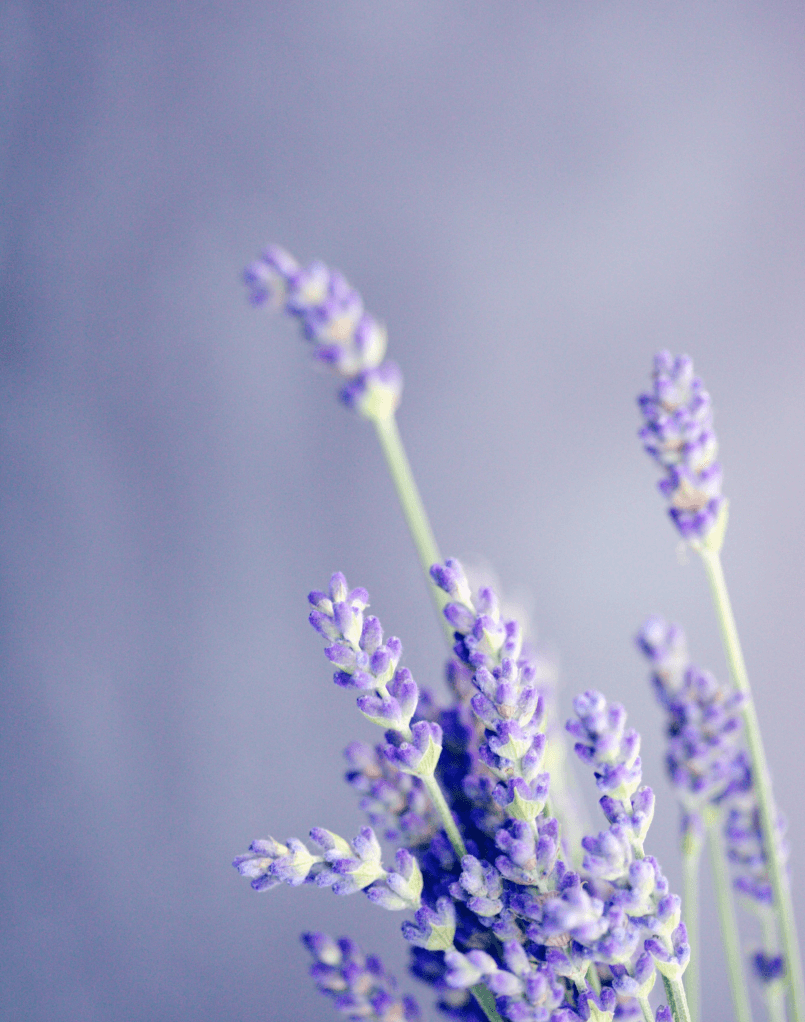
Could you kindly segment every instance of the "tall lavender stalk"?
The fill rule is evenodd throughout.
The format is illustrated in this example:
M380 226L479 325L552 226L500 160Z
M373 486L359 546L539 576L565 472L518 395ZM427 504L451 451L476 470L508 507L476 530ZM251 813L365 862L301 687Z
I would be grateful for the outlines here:
M268 304L297 318L315 361L330 368L344 382L340 394L342 402L373 423L432 597L441 621L441 610L445 602L439 590L430 584L429 571L431 565L442 559L397 426L396 413L401 398L403 381L399 366L385 358L387 338L386 329L365 310L362 297L338 271L317 260L304 267L280 246L271 245L243 272L251 302L256 305Z
M777 815L763 740L720 556L727 524L727 502L721 491L721 469L716 459L718 447L713 427L710 397L699 378L694 375L691 358L662 351L655 356L652 392L641 395L638 401L646 422L640 433L646 450L665 470L658 487L669 502L669 514L681 535L702 558L733 683L744 699L742 710L746 741L752 765L761 832L768 859L770 881L781 932L793 1022L805 1022L805 983L787 871L775 836Z
M725 806L745 781L746 765L740 739L740 706L744 697L722 685L710 674L690 665L683 629L654 616L646 621L637 637L637 645L651 663L653 686L667 714L666 732L668 740L665 763L682 808L682 848L686 913L693 951L686 984L694 1018L699 1015L698 926L698 875L703 836L707 833L734 1008L738 1022L751 1022L752 1016L748 988L739 943L738 928L720 830Z

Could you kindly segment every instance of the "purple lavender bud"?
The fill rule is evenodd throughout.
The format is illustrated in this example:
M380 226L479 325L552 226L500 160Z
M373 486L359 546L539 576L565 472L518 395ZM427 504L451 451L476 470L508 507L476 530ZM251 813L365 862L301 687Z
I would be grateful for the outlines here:
M459 989L467 989L479 983L484 976L490 975L496 971L497 965L491 956L480 950L471 950L466 955L456 951L449 951L445 953L444 958L447 969L445 979L448 986Z
M369 615L365 617L360 643L360 647L367 655L371 656L383 643L383 630L379 620L375 615Z
M718 447L712 424L712 413L709 396L698 378L693 375L692 363L687 356L674 357L666 350L655 355L654 372L654 393L641 395L638 401L646 423L639 433L646 450L658 463L666 474L658 487L670 503L669 513L684 539L702 540L710 532L724 503L721 493L721 470L715 460Z
M363 371L341 389L340 398L346 406L373 420L385 419L391 417L400 405L403 386L402 372L395 362L387 361L376 368Z
M644 951L636 961L630 972L625 965L614 964L610 966L613 978L613 989L620 995L636 998L640 997L647 998L653 988L656 978L656 968L654 960L649 952Z
M332 617L319 610L314 610L310 612L309 619L311 625L326 639L332 641L340 638L340 633Z
M673 1017L670 1009L667 1005L662 1005L657 1007L656 1016L656 1022L673 1022Z
M770 984L784 978L786 970L784 957L780 953L769 954L763 951L758 951L752 957L753 966L756 974L763 984Z
M295 838L289 838L287 843L289 854L277 858L270 867L271 874L280 880L292 886L296 886L314 881L317 871L313 869L321 864L321 857L312 855L302 842Z
M430 569L430 575L435 584L450 596L453 600L472 608L472 599L470 587L462 566L458 560L449 557L443 565L437 564L432 565Z
M411 728L411 741L400 740L399 736L393 732L387 732L388 745L384 749L384 754L388 760L404 772L424 776L432 774L440 756L442 745L442 729L437 723L426 721L420 721Z
M405 939L414 945L432 951L446 951L452 949L456 926L456 914L454 904L449 898L441 897L437 901L435 910L427 906L423 906L415 913L415 923L407 922L403 923L402 932Z
M616 824L606 831L600 832L596 837L588 836L582 839L582 845L587 853L584 857L584 868L594 877L605 880L613 881L627 875L629 866L633 860L633 852L631 842L627 833L621 825Z
M651 938L645 941L645 950L651 954L655 960L658 970L666 977L673 980L680 979L690 959L690 947L687 940L687 933L684 923L680 923L671 935L670 941L666 939Z
M576 876L576 884L564 887L559 897L550 898L544 902L537 928L546 939L566 934L583 944L591 945L606 933L608 928L608 919L603 915L604 904L600 899L591 897L578 881Z
M260 259L249 265L244 272L244 282L250 290L249 300L256 305L268 302L275 308L280 308L285 302L289 283L294 280L300 269L299 265L289 253L277 245L271 245L264 250Z
M359 667L365 670L369 659L364 655L360 663L358 659L358 654L363 652L343 643L336 643L324 649L325 656L342 671L349 674L353 674Z
M371 901L388 910L419 909L421 902L421 896L423 885L423 877L417 860L405 849L398 849L395 858L397 869L386 874L385 878L373 884L366 892Z
M602 1022L606 1015L614 1013L617 1002L616 992L610 987L603 987L598 994L588 986L585 990L579 993L578 1002L578 1013L583 1022L592 1019L596 1022Z
M546 772L538 775L530 784L523 778L515 778L508 781L505 785L501 784L497 785L493 792L493 797L496 803L507 810L510 818L528 821L534 821L542 812L546 803L549 787L549 776Z
M248 853L236 857L232 864L240 874L250 879L252 888L257 891L269 890L283 882L296 886L302 883L312 882L321 864L321 858L310 854L306 847L298 839L289 838L286 846L272 838L253 841Z
M392 681L388 685L389 694L399 702L403 716L407 725L417 708L419 697L419 691L410 671L406 668L397 669Z
M475 614L471 608L463 604L455 602L451 602L446 605L444 609L444 615L453 630L464 635L469 634L473 629L475 622Z
M382 727L398 732L404 731L410 719L410 714L406 720L403 711L398 701L394 697L384 698L373 695L364 695L357 698L357 704L360 711L368 720Z
M484 861L480 861L471 854L462 858L462 871L458 881L450 885L450 894L454 899L464 902L473 913L483 918L489 918L501 912L503 905L501 898L503 891L502 877L495 867Z
M609 704L600 692L588 691L574 698L574 707L578 719L567 721L566 730L581 740L576 744L575 749L580 758L594 767L596 782L599 788L623 803L624 814L629 815L631 797L639 786L641 779L641 764L639 756L640 737L634 729L625 730L626 712L620 704Z

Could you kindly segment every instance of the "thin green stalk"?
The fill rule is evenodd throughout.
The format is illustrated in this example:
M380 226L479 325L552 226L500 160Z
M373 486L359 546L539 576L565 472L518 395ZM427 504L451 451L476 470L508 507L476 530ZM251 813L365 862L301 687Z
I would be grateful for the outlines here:
M449 598L430 579L430 566L441 561L441 556L410 466L397 425L396 418L393 414L386 417L379 417L372 420L392 478L404 516L414 543L439 617L445 630L449 645L453 644L453 632L442 612Z
M688 998L690 1012L693 1022L698 1022L701 1016L701 999L699 965L700 948L699 923L699 872L702 843L698 837L686 835L683 844L683 904L684 918L691 950L691 956L684 975L684 983Z
M757 715L717 545L709 546L705 543L699 548L708 578L731 675L736 689L746 697L742 710L746 741L752 764L754 789L757 797L765 854L779 921L782 949L786 962L786 980L789 989L794 1022L805 1022L805 984L787 872L781 857L779 843L776 838L776 814L767 762Z
M682 979L671 979L663 975L663 981L669 1008L670 1008L673 1016L674 1022L691 1022L691 1018Z
M716 895L724 948L728 969L730 985L736 1022L752 1022L752 1015L746 977L746 973L740 947L738 925L732 894L732 890L719 826L720 816L714 813L708 821L708 841L710 852L712 876Z
M452 847L460 861L468 854L467 850L457 826L437 780L434 774L423 775L419 775L440 817Z
M478 984L471 988L471 992L479 1005L490 1022L503 1022L501 1016L497 1013L494 996L488 988L482 984Z
M649 1000L647 996L638 996L637 999L640 1005L643 1014L644 1022L655 1022L655 1017L650 1004Z
M768 1022L786 1022L784 990L784 984L781 980L763 984L768 1018ZM773 915L768 911L764 911L760 913L764 937L764 949L768 952L776 952L779 947L779 941L777 929Z

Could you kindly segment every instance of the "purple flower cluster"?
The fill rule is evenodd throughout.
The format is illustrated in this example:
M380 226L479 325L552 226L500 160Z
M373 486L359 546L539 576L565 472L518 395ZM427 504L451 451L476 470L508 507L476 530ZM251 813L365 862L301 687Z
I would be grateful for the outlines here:
M393 413L399 403L402 389L402 376L396 364L384 359L387 341L386 331L364 308L362 297L346 280L341 273L316 260L303 268L287 251L273 244L265 249L260 258L245 268L244 277L252 304L268 303L277 308L282 308L298 320L318 362L330 367L347 382L340 393L343 402L371 418L383 418Z
M669 774L683 807L683 830L692 837L701 832L701 810L705 804L718 805L743 784L748 769L747 760L740 743L742 696L716 679L711 673L690 664L684 634L681 628L655 616L646 620L637 637L637 645L652 665L652 682L658 697L667 714L666 731L668 739L666 761Z
M498 781L493 793L494 800L512 819L533 825L545 806L548 794L548 774L540 771L545 747L545 703L539 689L537 665L524 649L522 631L518 622L502 620L498 599L490 587L481 588L474 603L463 568L457 560L449 559L442 565L434 565L431 570L433 581L451 598L444 609L444 615L454 630L456 640L454 651L458 660L472 671L472 682L477 690L470 700L473 712L484 727L484 739L479 748L479 758ZM550 859L542 864L550 872Z
M366 813L369 820L385 840L404 843L406 847L427 846L438 831L441 825L420 779L415 775L404 773L392 764L384 754L382 745L372 746L357 741L351 743L344 752L350 769L346 775L347 784L362 796L358 805Z
M669 774L683 806L683 836L697 839L702 832L702 810L706 806L718 807L723 814L723 830L727 855L734 868L733 885L760 912L772 912L773 897L750 763L742 745L740 709L745 697L689 661L683 629L656 616L646 620L637 637L637 645L652 664L652 683L667 714L668 749L666 758ZM775 951L758 951L752 958L756 974L764 983L778 979L784 970L783 958ZM777 838L785 854L785 819L779 814Z
M368 614L366 590L349 588L342 574L333 575L328 591L310 593L312 626L327 640L326 656L335 665L335 683L359 691L358 706L366 717L386 728L386 745L373 748L355 742L348 748L349 782L362 796L361 805L386 838L401 842L392 871L384 869L380 845L372 827L363 827L353 843L319 827L310 832L322 854L312 855L301 842L258 842L234 863L258 890L285 883L316 883L342 895L362 890L383 908L415 910L414 920L403 924L403 935L411 946L412 972L438 989L442 1011L473 1022L487 1017L472 997L482 988L504 1022L581 1022L636 1018L659 969L671 976L682 974L688 951L678 903L655 860L641 853L653 809L652 791L640 787L639 735L625 727L625 713L596 693L586 693L575 701L579 720L568 726L577 738L577 752L594 767L610 830L584 840L584 869L577 873L565 865L558 821L548 812L549 776L540 769L545 746L543 672L523 643L519 624L503 619L495 593L486 587L473 595L459 562L433 566L432 577L450 598L444 612L455 633L454 658L449 668L454 704L441 709L421 694L409 672L400 666L401 643L385 636L377 619ZM429 777L440 786L468 849L460 857L448 839L430 797ZM357 1010L332 941L318 944L332 960L319 959L318 973L345 994L344 1006Z
M406 848L398 849L395 858L396 870L388 871L382 866L382 850L374 831L369 827L362 827L352 843L324 828L314 827L309 836L322 850L322 854L313 854L298 838L290 838L284 845L272 838L254 840L247 853L237 856L232 864L240 874L250 879L252 888L258 891L269 890L284 882L292 886L314 883L318 886L331 888L335 894L348 895L364 890L371 901L391 911L419 908L423 879L417 860Z
M357 699L358 708L367 719L387 729L384 755L401 771L421 775L432 774L441 753L443 729L436 723L422 719L410 726L419 702L419 689L409 670L398 666L403 646L395 636L383 642L383 630L377 616L363 616L369 600L365 589L357 588L350 591L343 573L337 572L331 578L328 593L313 591L308 596L313 608L309 617L311 625L332 644L325 648L325 655L337 668L333 680L339 686L363 692Z
M322 933L304 933L301 939L315 960L309 971L320 992L331 998L337 1011L345 1016L351 1022L420 1022L421 1014L418 1004L411 996L399 997L396 979L386 971L380 959L372 955L364 955L358 946L349 938L342 938L337 941Z
M644 855L643 844L654 813L654 797L650 788L641 785L640 737L634 729L626 728L626 713L620 704L608 704L601 692L587 691L573 701L577 718L568 722L566 729L578 739L574 749L582 760L593 767L598 788L604 793L599 803L610 825L607 831L583 839L584 855L583 866L591 878L590 889L603 904L602 917L608 921L606 931L592 948L595 959L626 967L637 951L641 955L631 971L616 973L621 990L629 990L633 982L650 989L653 979L652 970L644 955L650 955L655 965L668 979L680 979L691 956L685 925L681 921L681 900L672 893L656 859Z
M716 458L718 446L713 428L711 400L700 379L694 375L692 360L686 355L673 356L669 351L661 351L654 357L653 392L641 395L637 400L646 422L639 434L645 449L661 466L665 474L658 487L669 502L669 513L681 535L686 539L703 539L713 527L724 502L721 491L722 473Z

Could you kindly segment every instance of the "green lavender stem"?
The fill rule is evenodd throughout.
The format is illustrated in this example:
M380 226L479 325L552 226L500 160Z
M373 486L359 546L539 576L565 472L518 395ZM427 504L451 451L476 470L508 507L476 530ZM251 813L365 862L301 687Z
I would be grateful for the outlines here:
M644 1022L655 1022L655 1016L647 996L638 996L638 1000L643 1014Z
M776 838L776 816L767 762L756 711L734 616L724 575L717 543L708 546L706 541L699 548L708 578L731 675L736 689L746 697L742 710L746 741L752 763L754 787L758 803L764 848L779 921L782 948L786 965L786 977L791 999L793 1022L805 1022L805 984L787 872L780 855L779 843Z
M786 1022L784 991L784 984L780 981L775 981L771 983L764 984L764 992L768 1018L769 1022ZM777 928L773 917L769 911L763 911L761 916L764 938L764 946L767 951L776 951L779 947Z
M692 1022L688 1004L682 979L671 979L663 975L663 979L667 1000L675 1022Z
M471 988L471 992L479 1005L490 1022L503 1022L500 1015L497 1013L494 996L488 988L482 984L478 984Z
M377 417L372 420L392 478L404 516L413 540L438 614L447 635L448 641L452 647L453 633L442 612L448 598L430 579L430 566L441 561L441 556L410 466L397 425L396 418L393 414L386 417Z
M683 844L683 899L684 917L691 949L691 956L685 972L685 984L690 1012L693 1022L698 1022L701 1016L699 962L700 949L699 920L699 871L702 845L699 838L687 834Z
M468 854L467 850L448 805L434 774L419 775L441 819L447 835L453 849L460 862Z
M752 1015L744 965L740 947L738 925L720 829L720 815L714 812L708 821L708 841L710 853L712 875L716 896L721 927L723 945L726 958L736 1022L752 1022Z

